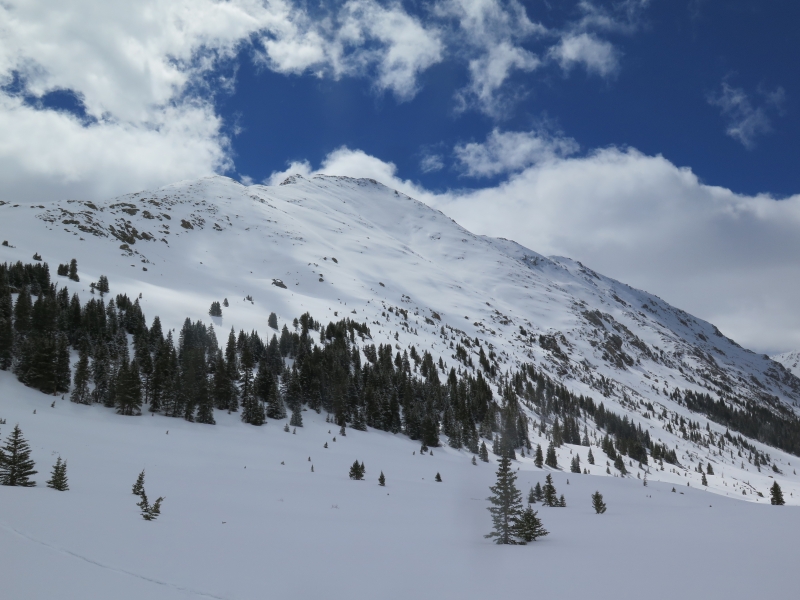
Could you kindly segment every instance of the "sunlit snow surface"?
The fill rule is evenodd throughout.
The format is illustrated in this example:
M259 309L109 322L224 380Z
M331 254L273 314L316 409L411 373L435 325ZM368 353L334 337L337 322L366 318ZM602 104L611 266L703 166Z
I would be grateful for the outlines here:
M0 434L4 438L17 421L34 448L40 488L0 488L0 579L8 598L419 598L547 594L563 597L610 592L619 597L748 597L791 590L791 552L800 532L795 506L768 507L768 489L777 477L789 506L800 503L796 458L763 445L783 475L687 441L664 430L663 409L706 425L707 420L672 403L665 393L677 387L717 394L724 385L742 399L766 393L795 409L800 383L777 363L736 346L711 325L568 259L543 257L512 242L472 235L437 211L372 181L332 177L296 178L278 187L244 186L219 176L98 203L0 204L0 236L13 247L0 247L0 261L30 260L36 251L49 263L54 280L89 299L89 282L107 274L113 293L139 297L148 322L159 314L165 327L180 329L185 317L214 324L221 340L231 327L268 335L267 314L277 312L281 326L306 311L323 323L347 317L369 324L374 344L390 343L401 352L413 345L458 368L450 342L476 338L499 353L501 371L527 361L648 429L653 439L675 447L683 469L650 465L647 488L635 463L628 479L607 476L603 451L593 446L597 463L590 476L556 472L554 478L569 507L539 512L552 535L528 547L499 548L483 538L490 525L485 499L494 477L495 463L470 465L471 454L442 447L420 457L418 444L398 434L349 431L345 438L313 412L304 412L305 427L287 435L276 421L255 429L218 410L216 427L157 416L121 417L106 408L77 406L25 388L8 373L0 372ZM140 519L130 487L141 469L146 467L148 496L166 495L161 519L151 524ZM58 453L68 461L71 491L61 494L42 486ZM524 458L517 463L523 490L545 476ZM77 258L81 283L54 276L56 265ZM603 349L612 334L635 364L623 366ZM530 333L554 335L563 353L559 356L531 342ZM346 471L355 458L367 464L367 482L350 482ZM609 512L594 516L588 496L598 488L606 496ZM564 469L577 451L585 468L587 448L563 446L558 461ZM701 491L697 460L715 465L707 491ZM206 316L211 301L230 300L220 320ZM615 383L611 397L601 396L600 375ZM376 484L381 469L389 480L385 489ZM388 307L408 309L407 320ZM547 445L532 429L532 442Z

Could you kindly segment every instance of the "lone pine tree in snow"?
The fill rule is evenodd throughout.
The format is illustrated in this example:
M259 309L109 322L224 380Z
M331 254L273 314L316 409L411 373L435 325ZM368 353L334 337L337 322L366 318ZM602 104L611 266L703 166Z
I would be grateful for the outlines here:
M602 514L606 512L607 508L604 502L602 494L598 491L597 491L591 495L592 505L597 515L598 514Z
M349 476L351 479L358 480L363 480L365 473L365 468L363 462L359 464L357 459L350 467Z
M595 464L595 460L591 449L590 447L587 458L587 462L591 465L593 465Z
M494 538L497 544L517 544L516 535L516 524L522 512L521 492L515 487L516 475L511 468L511 462L508 456L503 456L499 461L496 484L490 487L492 495L487 498L492 505L488 509L492 517L493 531L483 537Z
M66 461L62 461L61 457L59 456L56 463L53 468L51 475L51 479L46 482L47 487L60 491L65 491L69 490L67 475L66 473L67 465Z
M386 480L384 475L382 471L381 471L378 479L379 485L380 486L385 486L385 482Z
M136 504L140 508L143 519L150 521L155 520L160 514L160 507L165 498L164 497L160 497L151 505L148 500L144 486L144 481L145 473L144 469L139 475L132 488L133 494L139 496L141 500Z
M132 487L132 494L136 495L140 495L144 489L144 485L145 471L143 470L138 476L136 481Z
M0 450L0 484L10 486L34 487L36 483L30 478L37 473L34 462L30 457L31 451L28 443L24 438L18 424L7 438L5 445Z
M779 485L776 480L773 484L770 490L771 498L771 504L780 506L785 504L785 501L783 497L782 491Z

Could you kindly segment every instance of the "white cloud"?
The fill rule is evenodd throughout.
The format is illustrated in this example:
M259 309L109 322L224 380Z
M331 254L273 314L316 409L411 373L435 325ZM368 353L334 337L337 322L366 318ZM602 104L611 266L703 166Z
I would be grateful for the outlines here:
M457 146L454 151L463 168L466 175L473 177L489 177L521 170L534 164L573 154L580 148L575 140L558 135L552 135L546 131L514 132L504 132L494 129L488 137L485 143L469 143Z
M442 170L444 167L444 162L442 156L435 154L425 154L420 162L420 169L425 173L436 172Z
M704 186L689 169L677 167L661 156L646 156L634 150L605 149L580 158L558 158L530 166L499 185L476 190L460 190L437 194L398 177L395 166L356 150L341 148L327 157L319 171L330 174L371 177L439 209L476 233L511 238L543 254L569 256L607 275L656 294L675 305L718 325L725 334L756 351L774 352L800 347L800 265L795 258L800 254L800 196L778 201L766 196L743 196L721 187Z
M599 39L593 35L585 33L571 34L563 36L558 44L550 48L548 55L556 61L564 71L569 71L573 66L582 64L589 72L605 77L615 74L619 68L619 57L620 53L611 43Z
M740 142L746 149L754 149L756 138L772 131L772 124L767 110L776 109L780 114L785 98L785 91L780 87L770 92L761 92L766 101L760 106L754 106L750 98L743 89L731 86L727 81L723 81L721 91L708 97L709 104L719 107L727 121L726 134Z

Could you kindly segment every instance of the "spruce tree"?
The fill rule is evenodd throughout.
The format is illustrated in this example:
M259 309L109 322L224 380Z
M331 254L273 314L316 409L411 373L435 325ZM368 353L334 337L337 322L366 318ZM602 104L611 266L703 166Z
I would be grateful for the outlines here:
M522 539L524 543L535 541L537 538L546 536L549 532L545 530L540 519L539 519L536 512L529 505L520 515L515 524L515 531L517 536Z
M503 456L499 461L496 484L490 487L492 495L487 498L492 505L488 509L492 517L493 531L484 537L489 538L495 538L496 544L516 544L516 524L522 512L522 505L521 494L515 485L516 476L511 467L511 462L508 456Z
M557 461L557 457L554 444L551 442L548 446L546 454L545 465L546 465L552 468L558 468Z
M141 495L144 489L145 471L144 469L139 475L137 479L132 488L132 494L137 495Z
M67 465L66 461L62 461L61 457L59 456L56 463L53 468L51 476L51 479L46 482L47 487L60 491L65 491L69 490L67 475Z
M24 438L18 424L9 435L4 446L0 450L0 485L12 486L32 487L37 484L31 480L32 476L38 472L34 470L34 461L30 458L31 452L28 442Z
M442 482L442 480L441 476L439 472L437 472L435 477L435 481L438 482Z
M529 491L528 497L527 500L528 504L535 504L536 502L536 494L533 487L531 487Z
M595 464L595 460L591 449L590 447L587 458L587 462L591 465L593 465Z
M380 473L379 479L378 477L379 486L385 486L385 477L382 471Z
M581 473L582 471L580 465L580 461L579 457L576 453L571 461L570 470L573 473Z
M627 474L627 470L625 466L624 461L621 454L617 454L614 463L615 468L623 475Z
M701 485L706 486L708 485L706 474L703 472L701 475Z
M362 480L364 476L364 472L363 463L360 464L356 459L351 467L349 473L349 478L356 480Z
M544 464L544 460L541 445L537 444L534 461L535 467L542 468Z
M479 458L484 462L489 462L489 459L488 450L486 446L485 441L481 440L481 445L479 449Z
M772 486L770 490L771 500L771 504L780 506L786 504L783 496L782 491L777 481L775 481Z
M81 404L91 404L91 398L88 386L90 373L89 370L89 361L88 344L84 343L80 347L79 358L73 380L73 388L70 397L70 401Z
M534 493L536 501L541 502L544 500L544 493L541 485L538 481L536 485L534 488Z
M602 494L598 491L597 491L591 495L592 506L597 514L602 514L606 512L607 508L604 502Z
M78 274L77 260L74 258L70 261L68 278L76 282L80 281Z
M13 306L10 288L7 283L5 274L0 277L0 370L5 370L9 369L12 363L14 339L13 322Z
M552 507L558 506L558 499L556 493L556 489L553 483L552 476L548 472L546 479L545 484L542 489L543 495L543 503L545 506Z

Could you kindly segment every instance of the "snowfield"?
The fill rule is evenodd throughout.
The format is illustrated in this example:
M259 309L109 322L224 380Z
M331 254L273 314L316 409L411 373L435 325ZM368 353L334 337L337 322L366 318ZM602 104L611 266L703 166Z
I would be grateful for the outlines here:
M37 461L39 488L0 488L0 568L5 598L160 599L215 598L233 599L282 598L474 598L544 596L563 598L610 596L622 598L747 598L786 594L794 585L794 550L800 531L798 508L737 501L690 487L654 482L553 472L556 489L566 497L567 508L539 508L539 514L551 535L526 546L498 546L482 537L491 529L485 499L494 480L495 462L471 465L469 453L444 447L420 456L418 444L401 435L348 430L345 438L312 411L304 413L305 425L294 434L284 432L277 421L260 428L243 425L236 415L218 414L216 427L157 416L124 418L98 406L85 407L48 397L1 377L2 413L9 423L19 422ZM142 521L130 488L143 467L149 496L166 495L161 517L153 522ZM67 458L70 491L61 493L42 486L57 455ZM524 492L544 479L545 473L522 460L517 483ZM348 480L348 467L356 459L366 462L366 481ZM589 498L598 489L610 507L604 515L594 515ZM381 470L387 476L386 488L376 484ZM444 482L433 482L438 471Z
M744 456L687 438L669 425L682 417L697 422L706 440L726 433L723 427L673 401L674 389L701 392L739 404L748 401L800 411L800 380L789 372L795 363L752 353L725 337L716 327L567 258L544 257L513 242L473 235L439 212L374 181L322 176L308 180L297 176L278 186L243 186L222 176L182 183L98 203L70 200L48 205L0 202L0 262L29 261L36 251L50 264L52 280L89 300L89 283L106 274L113 296L121 292L139 300L149 323L156 316L177 334L185 318L212 323L222 341L231 327L271 337L266 317L274 310L281 326L307 311L324 324L347 317L370 326L372 344L391 344L397 353L415 347L460 370L481 369L471 339L494 351L500 376L526 362L649 431L651 438L675 450L681 466L628 464L628 477L608 475L596 429L587 423L596 465L587 464L588 447L565 445L558 449L559 470L537 469L529 456L515 461L523 494L550 472L568 507L539 509L550 535L528 546L499 547L482 537L491 529L486 497L495 478L496 462L471 464L471 453L443 446L426 455L406 435L348 429L344 438L323 413L303 412L304 427L285 434L282 421L255 428L219 410L214 427L160 416L121 417L103 406L81 406L22 386L11 373L0 371L0 435L4 439L17 422L33 448L39 486L33 489L0 487L0 586L7 598L474 598L544 594L559 597L748 597L787 593L794 585L792 552L800 535L798 457L750 440L780 471L755 466ZM148 497L166 496L160 519L142 521L130 488L144 467ZM58 455L67 460L70 491L62 494L43 486ZM55 275L56 265L78 259L80 284ZM366 482L351 481L346 474L354 459L366 463ZM539 416L528 410L532 445L549 443L538 431ZM604 495L609 512L595 516L589 498L596 489ZM777 480L788 506L770 507L768 489ZM208 317L210 302L229 299L221 318ZM590 475L566 472L575 453ZM697 462L715 468L703 489ZM466 345L468 361L456 359L457 344ZM381 470L388 478L385 489L376 483Z

